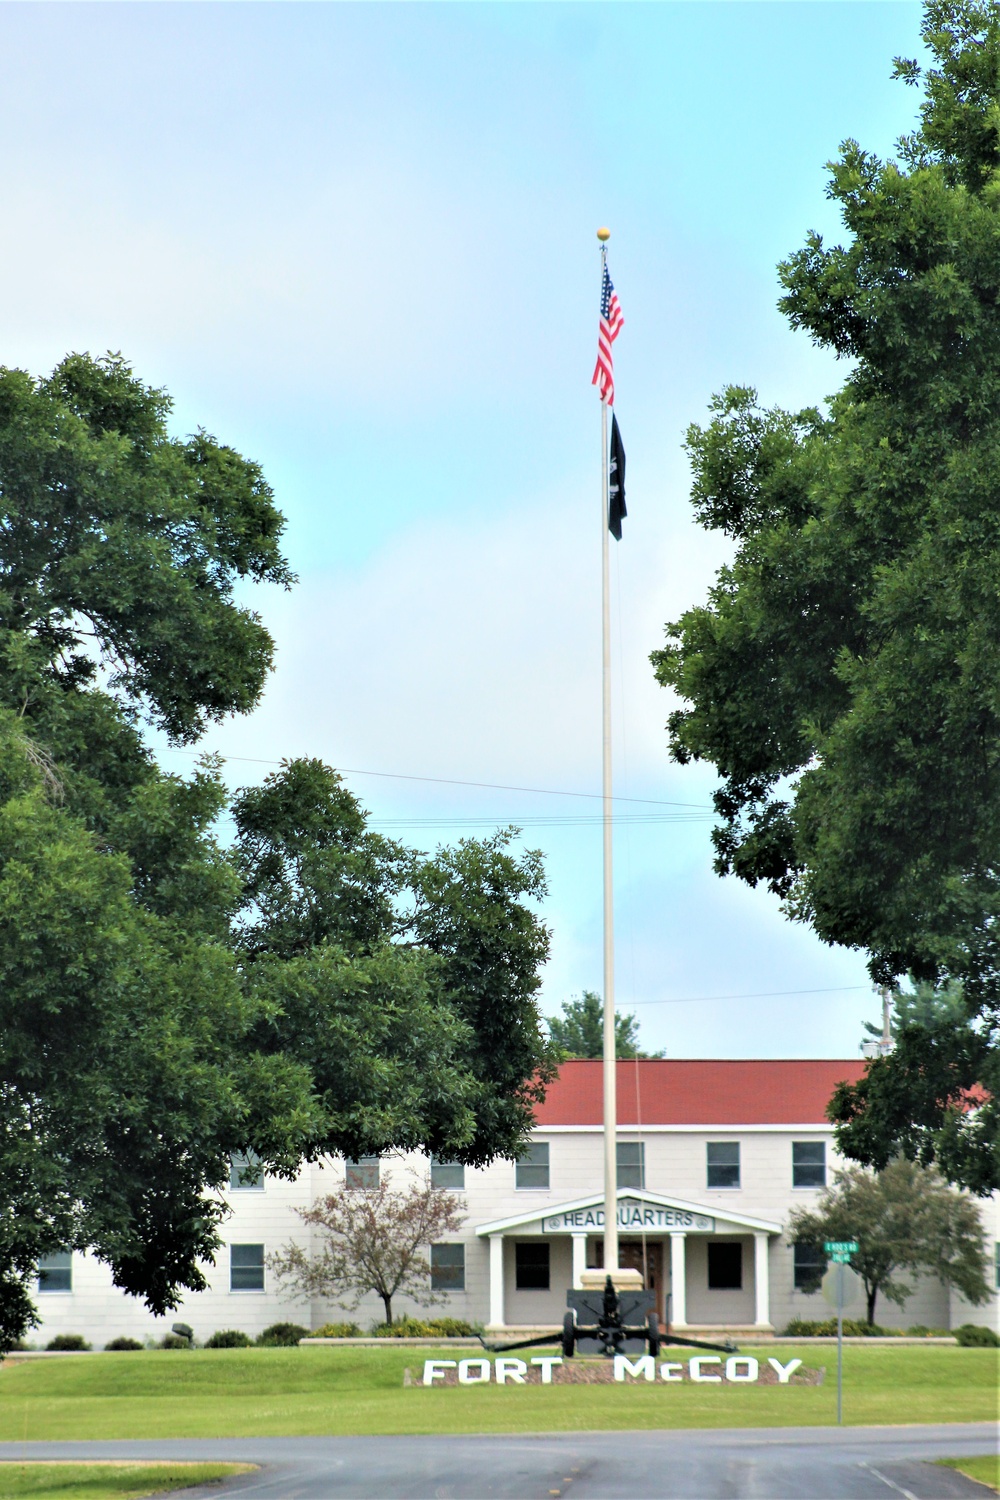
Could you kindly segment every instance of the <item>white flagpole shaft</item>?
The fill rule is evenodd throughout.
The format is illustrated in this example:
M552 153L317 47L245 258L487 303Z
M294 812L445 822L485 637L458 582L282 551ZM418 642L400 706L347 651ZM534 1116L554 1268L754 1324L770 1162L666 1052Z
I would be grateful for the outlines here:
M602 685L603 871L603 1015L604 1193L605 1201L604 1268L615 1271L619 1264L617 1213L617 1175L616 1142L617 1131L614 966L613 837L611 731L611 624L609 546L609 463L607 402L601 401L602 469Z

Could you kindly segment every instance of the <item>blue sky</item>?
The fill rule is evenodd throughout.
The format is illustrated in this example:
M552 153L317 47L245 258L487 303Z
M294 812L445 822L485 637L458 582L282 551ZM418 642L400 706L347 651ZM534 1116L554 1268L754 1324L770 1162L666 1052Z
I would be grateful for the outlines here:
M382 827L424 845L523 819L526 842L547 852L553 956L545 977L545 1009L600 981L600 826L552 819L592 815L592 800L445 784L450 780L595 793L599 786L599 413L592 387L599 272L595 227L611 225L610 262L627 323L616 346L617 406L628 455L628 523L614 559L616 791L658 821L622 821L617 840L618 1002L640 1016L645 1044L682 1056L852 1055L875 1008L859 956L825 948L783 918L772 898L711 874L709 768L671 766L663 726L671 705L647 666L666 621L702 598L727 549L691 522L682 435L724 383L756 384L766 401L807 406L835 389L844 373L779 318L775 266L812 228L837 235L822 168L848 135L881 154L912 124L917 94L889 80L893 55L917 55L920 8L912 3L723 3L687 4L276 4L6 5L0 8L0 259L6 291L0 361L43 372L68 349L122 349L145 378L172 391L178 432L202 426L262 462L288 520L287 550L301 581L290 595L258 590L254 601L278 638L277 669L257 713L211 732L235 782L257 780L283 754L315 754L338 766L442 781L351 774L348 779ZM182 770L191 758L165 750L163 764Z

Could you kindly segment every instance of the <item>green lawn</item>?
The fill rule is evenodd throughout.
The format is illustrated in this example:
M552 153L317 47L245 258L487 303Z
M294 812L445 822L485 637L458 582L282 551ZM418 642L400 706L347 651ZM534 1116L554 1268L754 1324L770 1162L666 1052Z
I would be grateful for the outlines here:
M462 1358L472 1351L393 1348L319 1348L134 1352L8 1363L0 1371L0 1440L15 1440L574 1430L674 1427L821 1425L835 1421L835 1349L810 1348L801 1344L768 1350L784 1361L798 1355L810 1366L826 1365L827 1377L823 1386L741 1387L678 1385L591 1386L403 1388L403 1369L409 1366L418 1382L427 1356ZM844 1415L853 1424L991 1420L997 1413L997 1352L951 1346L890 1348L852 1345L845 1349Z
M221 1480L235 1474L252 1469L252 1465L209 1463L188 1464L168 1463L56 1463L10 1464L0 1463L0 1497L4 1500L20 1500L23 1496L35 1500L131 1500Z
M994 1455L966 1458L939 1460L941 1464L956 1469L982 1484L989 1486L996 1490L1000 1490L1000 1456Z

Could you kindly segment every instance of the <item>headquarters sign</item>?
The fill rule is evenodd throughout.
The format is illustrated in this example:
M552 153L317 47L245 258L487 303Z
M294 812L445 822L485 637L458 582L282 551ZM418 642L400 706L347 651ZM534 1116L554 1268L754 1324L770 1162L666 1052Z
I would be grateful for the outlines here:
M618 1204L617 1221L619 1229L641 1232L684 1230L713 1234L716 1220L712 1217L692 1211L663 1206L644 1199L621 1199ZM541 1233L559 1233L603 1230L605 1219L603 1204L564 1212L541 1218Z

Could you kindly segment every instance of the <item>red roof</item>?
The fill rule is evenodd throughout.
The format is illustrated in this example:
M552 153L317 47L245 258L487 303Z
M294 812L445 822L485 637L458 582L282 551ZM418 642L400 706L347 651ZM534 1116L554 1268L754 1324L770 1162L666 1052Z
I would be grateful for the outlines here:
M703 1125L709 1127L764 1124L829 1125L824 1112L837 1082L857 1082L866 1067L862 1059L702 1060L650 1059L617 1063L618 1124L625 1125ZM537 1125L601 1125L603 1113L601 1060L571 1060L564 1063L543 1104L536 1109Z

